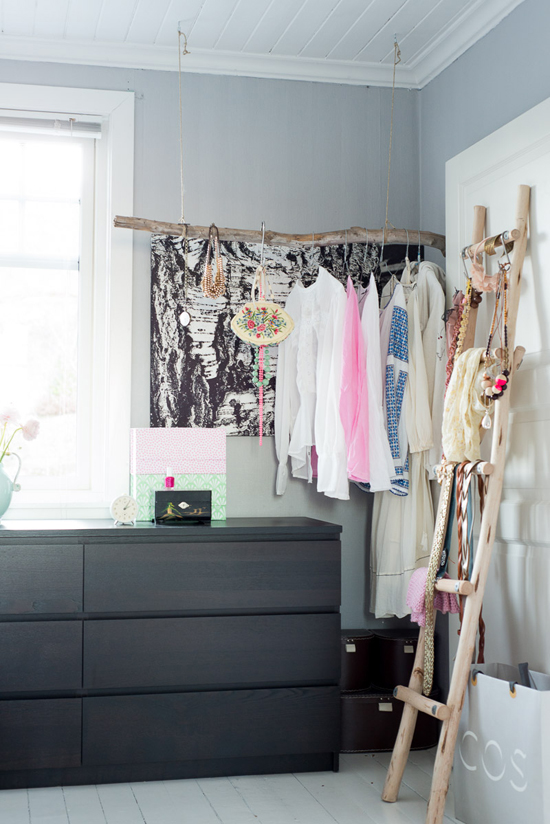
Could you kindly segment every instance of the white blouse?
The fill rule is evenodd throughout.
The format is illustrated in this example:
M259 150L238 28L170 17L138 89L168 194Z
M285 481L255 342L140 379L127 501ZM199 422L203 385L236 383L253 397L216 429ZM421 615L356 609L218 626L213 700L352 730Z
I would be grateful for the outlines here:
M279 347L275 407L275 442L279 464L275 491L280 495L284 494L288 478L288 459L290 456L292 476L312 481L311 447L315 446L318 457L317 478L317 489L330 497L347 500L349 496L347 473L347 450L339 411L346 294L343 286L325 269L320 267L317 281L307 289L298 281L288 297L285 308L296 324L294 331Z
M361 322L366 358L368 405L369 451L370 487L361 487L373 492L389 490L391 486L391 478L395 470L384 421L383 398L383 386L380 368L381 359L379 310L378 292L375 277L371 274L368 289L360 292Z

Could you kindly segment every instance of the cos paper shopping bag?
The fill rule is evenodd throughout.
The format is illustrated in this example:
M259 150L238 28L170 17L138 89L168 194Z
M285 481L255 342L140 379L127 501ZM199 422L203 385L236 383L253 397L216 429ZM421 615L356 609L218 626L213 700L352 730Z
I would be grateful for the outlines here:
M527 688L515 683L519 677L517 667L499 664L489 664L472 667L455 753L453 779L456 817L467 824L517 824L521 822L550 824L550 676L530 671L531 681L538 689Z

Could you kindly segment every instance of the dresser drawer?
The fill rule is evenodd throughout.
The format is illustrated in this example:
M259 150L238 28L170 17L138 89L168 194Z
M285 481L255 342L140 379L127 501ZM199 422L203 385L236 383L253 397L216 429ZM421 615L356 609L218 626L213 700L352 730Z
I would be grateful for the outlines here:
M0 623L0 692L13 692L80 689L82 685L82 621L46 621L40 622L28 621Z
M0 549L0 614L76 613L82 610L82 595L83 553L82 547L77 545L69 546L56 545L40 546L22 545L18 546L2 545Z
M85 586L84 603L86 612L144 611L232 609L255 609L340 606L340 541L284 541L264 542L241 542L108 545L85 545Z
M83 765L103 765L285 755L289 754L338 752L340 743L339 714L340 693L337 687L249 690L87 698L83 699Z
M22 700L0 701L0 770L18 770L48 768L73 767L81 765L81 699L35 699L33 700Z
M235 616L86 621L84 631L84 688L89 689L176 686L186 687L215 685L278 684L338 683L340 667L339 651L340 617L337 613L318 615Z

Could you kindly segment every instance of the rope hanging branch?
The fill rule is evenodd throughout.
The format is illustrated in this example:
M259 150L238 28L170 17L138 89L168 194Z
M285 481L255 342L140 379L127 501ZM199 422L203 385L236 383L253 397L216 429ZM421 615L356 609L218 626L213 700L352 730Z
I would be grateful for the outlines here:
M350 228L315 234L312 242L312 234L289 234L269 230L265 231L265 244L272 245L289 246L312 245L318 247L344 244L347 238L347 243L366 243L368 233L368 243L407 244L407 233L414 230L398 229L393 228L373 230L359 227ZM172 223L127 216L115 216L114 221L115 228L124 228L166 235L182 236L184 231L181 223ZM219 240L254 243L262 243L262 232L258 230L251 230L227 228L219 228ZM415 234L419 236L420 244L439 250L445 256L445 235L422 231L418 234L414 229ZM210 226L187 226L189 238L208 239Z
M395 88L395 68L400 59L399 47L395 42L394 79L392 95L392 117L388 166L388 186L386 202L386 215L385 228L378 230L373 230L357 227L321 233L311 234L289 234L266 230L262 235L262 231L225 228L216 228L220 240L237 242L264 243L268 245L291 246L308 245L318 247L354 243L375 243L384 246L384 244L409 244L409 230L395 229L388 220L389 194L389 180L391 164L391 141L393 126L393 99ZM185 237L187 243L190 238L208 239L211 227L203 226L191 226L185 222L184 194L183 117L182 92L182 65L181 58L189 54L187 38L179 23L178 28L179 123L181 208L181 216L179 224L127 216L115 216L114 221L114 228L124 228L172 236ZM418 232L419 244L437 249L445 256L445 236L430 232Z

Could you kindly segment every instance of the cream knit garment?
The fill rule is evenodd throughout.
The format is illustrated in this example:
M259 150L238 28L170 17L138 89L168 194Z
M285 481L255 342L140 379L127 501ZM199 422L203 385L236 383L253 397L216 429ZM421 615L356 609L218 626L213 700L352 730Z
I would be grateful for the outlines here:
M475 461L480 459L480 424L486 410L481 401L480 368L481 358L485 350L481 348L474 348L462 353L455 363L445 399L442 432L442 442L444 455L449 462Z

